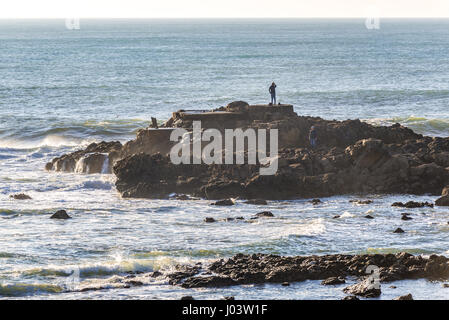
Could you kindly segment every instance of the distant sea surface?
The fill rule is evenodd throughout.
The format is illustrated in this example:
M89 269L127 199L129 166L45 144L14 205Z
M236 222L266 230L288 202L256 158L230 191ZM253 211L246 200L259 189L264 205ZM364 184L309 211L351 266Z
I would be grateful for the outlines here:
M148 125L150 117L166 121L176 109L215 109L237 99L257 104L269 102L268 87L273 80L278 84L278 102L294 104L297 114L334 119L360 118L374 124L390 125L398 122L422 134L449 137L449 20L380 20L380 30L367 30L363 20L81 20L79 30L67 30L64 20L0 20L0 298L150 298L171 299L190 294L198 298L219 298L231 295L241 298L329 299L343 297L341 287L329 288L312 281L285 287L271 285L195 291L168 286L163 280L152 282L145 277L145 286L117 289L117 278L134 271L150 271L180 263L190 263L228 257L234 254L260 252L288 255L310 254L394 252L405 250L415 254L447 254L449 212L441 209L416 209L414 219L404 226L399 218L400 210L390 208L391 202L411 200L434 201L430 196L414 197L405 195L373 196L374 205L360 206L347 202L353 197L335 197L323 200L323 205L314 206L304 200L269 203L268 207L248 206L240 203L230 209L212 209L205 200L183 201L122 200L115 189L113 175L86 175L44 172L44 164L54 157L80 148L93 141L130 140L138 129ZM398 290L384 288L383 299L411 292L418 298L449 298L440 284L418 280L398 282ZM248 218L263 210L271 210L276 217L251 223L238 222L202 223L206 216L222 218L237 216ZM48 213L66 209L74 219L63 222L50 220ZM34 198L28 201L13 201L8 195L23 192ZM401 225L408 232L399 236L390 232ZM79 286L98 288L88 292L79 292ZM368 221L363 217L368 213L376 218Z

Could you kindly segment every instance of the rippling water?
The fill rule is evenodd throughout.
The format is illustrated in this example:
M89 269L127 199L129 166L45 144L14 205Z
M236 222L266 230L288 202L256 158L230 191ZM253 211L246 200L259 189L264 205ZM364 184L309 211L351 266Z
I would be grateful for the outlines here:
M314 206L306 200L270 202L268 208L241 204L228 208L211 207L206 200L186 201L122 200L114 188L114 176L48 173L43 170L45 163L54 157L79 148L92 141L131 139L138 129L147 126L150 115L166 120L172 111L183 108L210 109L240 98L254 103L267 101L267 84L274 80L278 83L280 101L294 104L299 114L318 115L328 119L360 118L376 124L402 123L421 133L449 137L449 61L446 56L449 45L449 20L409 21L384 20L381 30L369 32L359 20L331 20L145 21L81 21L81 31L67 31L63 21L0 21L0 229L0 298L177 298L190 294L199 298L219 298L230 295L242 298L330 299L343 297L342 287L327 288L314 281L295 284L287 288L275 285L248 286L223 289L186 290L147 280L145 286L114 290L114 279L130 271L151 271L181 263L207 261L240 253L260 252L287 255L394 252L405 250L414 254L448 254L449 210L438 208L411 209L413 221L400 221L403 210L389 206L396 201L434 201L436 197L395 195L370 197L375 201L370 205L356 205L348 202L355 196L323 199L323 204ZM400 281L396 290L383 286L383 299L410 292L417 298L449 298L441 283L419 281ZM263 210L271 210L276 218L206 224L203 219L212 215L217 219L241 216L248 218ZM111 289L78 292L71 284L73 270L79 270L80 285ZM73 218L67 221L49 220L49 214L59 209L66 209ZM14 201L8 195L20 192L28 194L34 199L27 201ZM408 231L401 235L391 233L398 226ZM365 214L373 215L374 220L364 219Z

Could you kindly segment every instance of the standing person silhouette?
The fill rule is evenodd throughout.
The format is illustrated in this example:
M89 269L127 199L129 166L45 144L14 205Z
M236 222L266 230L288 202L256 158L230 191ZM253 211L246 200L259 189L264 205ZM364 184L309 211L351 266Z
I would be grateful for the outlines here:
M275 105L276 103L276 87L277 87L275 83L273 82L269 88L269 91L271 95L271 105Z
M318 137L317 132L315 126L311 126L311 128L309 132L309 138L310 144L313 149L317 146L317 141Z

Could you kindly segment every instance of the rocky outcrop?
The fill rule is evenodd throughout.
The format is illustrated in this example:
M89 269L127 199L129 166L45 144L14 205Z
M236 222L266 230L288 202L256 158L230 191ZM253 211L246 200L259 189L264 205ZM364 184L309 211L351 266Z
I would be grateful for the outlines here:
M86 149L77 151L54 159L50 162L46 164L45 169L49 171L54 171L71 172L92 174L95 173L111 173L113 165L121 156L121 152L122 146L120 142L103 142L90 144Z
M118 162L114 169L117 178L117 189L126 197L164 198L171 193L185 193L209 199L219 199L233 197L248 199L271 199L275 200L288 199L322 197L345 194L392 193L400 193L421 194L425 193L438 194L449 179L449 170L438 166L434 163L425 164L414 155L398 153L396 144L387 144L377 139L365 139L343 149L336 147L329 149L310 150L305 148L283 149L280 153L280 166L276 174L271 176L263 176L259 174L260 165L173 165L168 157L161 155L153 155L141 154L128 157ZM403 205L409 208L413 203Z
M177 272L167 271L166 275L170 283L187 288L212 287L219 287L239 285L267 283L289 283L310 280L325 280L323 284L338 284L343 283L345 277L352 276L360 278L361 282L344 290L349 293L369 297L375 297L381 293L378 286L373 286L372 278L368 277L367 271L369 266L378 266L379 282L388 282L406 279L412 279L425 278L435 280L449 279L449 259L443 256L432 255L428 258L421 256L414 256L404 252L395 254L355 255L340 255L282 257L274 255L258 254L247 255L239 254L226 260L221 259L204 266L200 264L193 266L180 265L176 267Z
M28 195L23 193L18 194L10 195L10 199L11 198L15 200L29 200L33 199Z
M112 168L117 177L116 187L123 197L150 198L167 198L170 193L178 193L210 199L232 198L273 200L322 197L345 194L367 194L378 193L439 194L449 181L449 138L424 137L398 124L389 127L372 125L358 120L332 121L314 117L297 116L291 105L268 106L264 105L250 105L242 101L238 101L221 108L206 112L179 110L160 128L150 128L139 130L136 138L123 146L117 142L94 144L85 149L55 159L46 166L47 170L93 173L108 171ZM269 176L260 175L261 164L223 165L173 165L167 155L175 142L170 142L170 135L175 128L183 128L191 132L194 121L201 121L202 129L213 128L221 132L227 129L279 129L279 167L275 175ZM316 127L318 138L318 148L309 149L308 133L312 125Z

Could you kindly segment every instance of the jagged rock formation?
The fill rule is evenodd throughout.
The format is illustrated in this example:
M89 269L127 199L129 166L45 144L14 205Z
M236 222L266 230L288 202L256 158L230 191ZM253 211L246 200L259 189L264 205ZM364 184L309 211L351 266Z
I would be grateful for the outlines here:
M245 255L239 254L227 260L221 259L204 266L200 265L191 266L187 265L178 265L175 272L170 271L165 274L171 284L189 288L212 287L223 287L248 284L296 282L308 280L323 280L333 277L343 279L349 276L354 276L362 279L361 283L344 289L349 293L364 296L378 296L381 292L377 289L373 290L370 285L372 281L389 282L407 279L427 278L433 280L444 280L449 278L449 259L443 256L432 255L428 258L416 256L403 252L396 254L355 255L338 254L334 255L283 257L274 255L260 254ZM378 266L378 279L369 276L369 266Z
M71 172L92 174L95 173L110 173L114 164L121 156L122 143L118 142L103 142L99 143L91 143L86 149L77 151L54 159L50 162L46 164L45 169L49 171L56 171Z
M252 105L239 101L230 104L226 107L207 112L178 111L159 129L150 128L139 131L136 139L127 143L122 147L116 144L108 149L110 163L115 165L113 171L117 177L116 187L124 197L152 198L165 198L171 193L182 193L210 199L237 197L251 199L285 199L323 197L341 194L380 193L440 194L442 189L449 184L449 138L424 137L398 124L388 127L371 125L358 120L330 121L319 118L297 116L291 105L268 106L264 105ZM214 128L222 132L226 129L279 129L279 168L276 174L271 176L260 175L260 164L226 165L204 165L172 164L167 155L175 143L170 141L170 134L176 128L192 129L193 121L200 120L203 129ZM75 171L81 158L89 154L85 162L94 157L100 158L95 147L55 159L46 168L61 171ZM318 132L318 148L310 149L307 134L313 124ZM97 172L98 166L91 164L88 172Z

